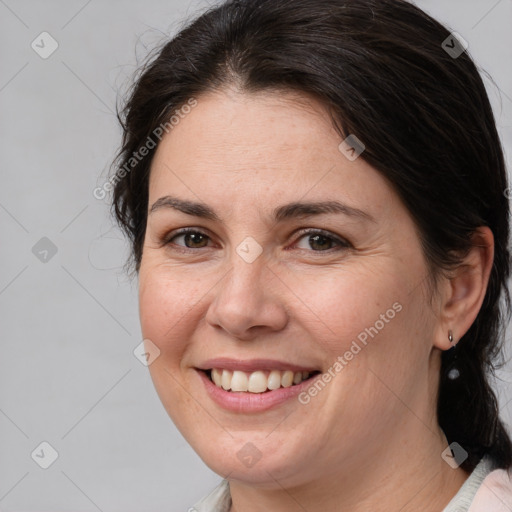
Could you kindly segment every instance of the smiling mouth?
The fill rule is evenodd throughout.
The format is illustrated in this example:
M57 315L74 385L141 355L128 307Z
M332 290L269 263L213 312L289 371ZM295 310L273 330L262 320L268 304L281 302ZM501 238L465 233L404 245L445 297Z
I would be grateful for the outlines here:
M252 372L248 372L236 370L234 371L223 369L214 368L207 370L201 370L216 386L230 392L267 393L282 388L291 387L300 384L305 381L312 379L322 372L318 371L309 372L303 371L293 372L289 370L285 371L275 370L260 370Z

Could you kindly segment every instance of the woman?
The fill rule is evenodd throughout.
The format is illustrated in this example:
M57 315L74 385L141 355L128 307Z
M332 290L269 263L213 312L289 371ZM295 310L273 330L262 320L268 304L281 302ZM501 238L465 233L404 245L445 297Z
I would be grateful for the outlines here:
M507 179L503 155L485 88L462 40L409 2L397 0L240 0L227 2L203 14L166 44L139 76L121 117L125 134L115 177L113 212L131 240L139 285L140 317L152 380L168 414L205 463L224 478L217 488L191 510L208 511L470 511L512 510L512 446L487 379L500 348L508 308L500 309L500 298L508 299L506 282L509 275Z

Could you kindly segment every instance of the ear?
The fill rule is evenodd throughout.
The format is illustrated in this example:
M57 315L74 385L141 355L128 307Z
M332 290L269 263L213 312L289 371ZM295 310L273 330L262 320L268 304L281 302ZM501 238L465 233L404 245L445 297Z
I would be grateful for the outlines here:
M446 280L441 288L440 319L436 330L434 345L441 350L447 350L456 344L469 329L477 317L484 300L494 260L494 237L489 227L479 227L472 236L472 248L462 262ZM453 332L453 343L449 342L449 331Z

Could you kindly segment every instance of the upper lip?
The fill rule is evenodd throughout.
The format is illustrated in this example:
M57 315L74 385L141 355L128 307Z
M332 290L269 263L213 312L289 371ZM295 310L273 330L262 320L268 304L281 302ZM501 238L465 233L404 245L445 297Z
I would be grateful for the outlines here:
M310 366L305 366L293 364L284 361L267 359L257 359L243 360L224 357L220 358L216 358L205 361L195 368L205 371L213 369L224 369L233 371L237 370L239 371L252 372L260 370L274 370L299 372L300 371L306 371L310 372L319 371L318 368L313 368Z

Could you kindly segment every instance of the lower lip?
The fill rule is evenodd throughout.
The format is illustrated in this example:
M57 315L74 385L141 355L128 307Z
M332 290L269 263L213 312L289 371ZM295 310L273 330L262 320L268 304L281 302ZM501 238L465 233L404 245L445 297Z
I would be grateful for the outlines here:
M262 412L278 406L292 399L296 398L299 394L307 389L313 384L317 377L321 377L321 374L304 381L299 384L262 393L238 392L225 391L224 389L217 386L209 379L205 372L196 370L202 380L209 395L216 404L230 411L241 413Z

